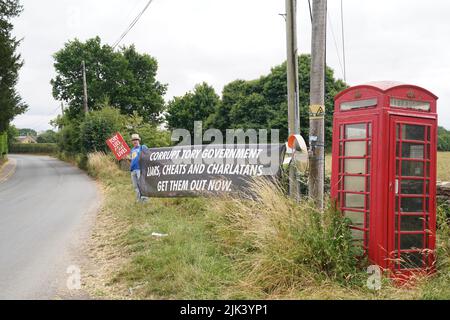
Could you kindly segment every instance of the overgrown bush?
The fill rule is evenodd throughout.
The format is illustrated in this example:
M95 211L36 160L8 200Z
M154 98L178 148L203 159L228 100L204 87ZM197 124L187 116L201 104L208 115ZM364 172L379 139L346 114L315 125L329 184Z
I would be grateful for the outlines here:
M85 154L92 152L107 152L108 148L105 141L112 136L115 132L119 131L124 127L125 121L125 116L121 115L119 110L108 106L106 106L99 110L88 113L80 126L80 135L81 151Z
M110 106L106 101L100 110L92 111L87 114L74 119L70 119L66 116L57 118L54 122L54 125L60 127L58 134L58 144L60 151L73 158L80 154L84 154L84 160L87 160L87 154L93 152L101 152L108 153L109 151L105 141L115 133L118 132L122 134L127 143L131 146L131 134L138 133L141 137L142 143L150 147L161 147L170 145L170 132L159 129L155 124L145 123L142 118L136 114L130 116L122 115L119 110Z
M60 130L58 133L58 146L60 151L69 153L74 155L81 152L81 148L79 132L80 123L76 121L65 121L61 126Z

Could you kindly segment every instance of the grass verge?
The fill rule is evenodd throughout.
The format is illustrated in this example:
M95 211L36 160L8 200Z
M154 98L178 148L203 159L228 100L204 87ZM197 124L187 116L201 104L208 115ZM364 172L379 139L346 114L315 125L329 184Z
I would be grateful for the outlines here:
M100 272L93 275L88 288L91 294L97 297L134 298L193 299L223 298L223 288L234 282L237 276L234 272L230 260L221 253L220 246L214 238L211 222L206 214L208 207L208 201L204 199L152 199L146 204L136 203L128 173L119 170L113 161L105 155L94 154L89 156L88 171L103 184L105 192L104 206L99 215L99 222L94 231L91 253L95 264L100 266ZM151 236L153 232L168 234L167 238Z
M352 245L347 223L331 206L322 215L307 203L297 204L285 196L280 188L263 182L256 182L257 195L256 199L216 198L151 199L147 204L136 204L128 173L121 171L110 157L99 153L88 155L87 171L99 180L104 188L105 200L92 237L90 254L95 266L85 284L91 295L96 298L141 299L450 299L450 246L449 225L443 209L439 212L440 219L438 239L438 273L429 279L416 279L415 287L395 287L387 278L383 279L381 291L370 291L366 285L367 278L365 262L354 258L358 249ZM168 234L164 237L153 236L153 232Z

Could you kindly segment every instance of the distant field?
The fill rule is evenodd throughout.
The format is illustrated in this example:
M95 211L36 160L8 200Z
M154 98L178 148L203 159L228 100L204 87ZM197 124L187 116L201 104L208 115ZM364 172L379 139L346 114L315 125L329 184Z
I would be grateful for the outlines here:
M331 153L325 155L325 174L330 177L331 177L331 173L332 159Z
M438 152L437 173L437 179L443 181L450 181L450 152ZM327 154L325 160L325 171L327 176L331 176L331 158L332 160L331 154Z
M450 181L450 152L438 152L437 171L437 176L438 180L445 181Z

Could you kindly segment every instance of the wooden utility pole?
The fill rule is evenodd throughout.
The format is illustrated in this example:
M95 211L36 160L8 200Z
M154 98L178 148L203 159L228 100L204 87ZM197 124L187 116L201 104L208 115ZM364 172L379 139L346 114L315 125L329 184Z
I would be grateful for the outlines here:
M84 96L83 100L84 104L84 112L87 113L89 112L88 105L88 95L87 88L86 73L85 62L83 59L82 63L83 79L83 88Z
M285 0L286 10L286 28L287 50L287 74L288 108L288 121L289 135L294 134L300 134L300 124L299 101L298 69L297 35L296 28L297 28L296 17L297 0ZM291 196L299 200L300 196L300 187L296 177L296 168L293 158L289 170L289 192Z
M309 175L309 195L313 200L319 209L323 209L324 183L324 134L325 98L325 70L326 32L327 0L313 0L312 40L311 51L310 90L310 106L309 115L310 119L309 140L310 145L309 156L309 162L310 166Z

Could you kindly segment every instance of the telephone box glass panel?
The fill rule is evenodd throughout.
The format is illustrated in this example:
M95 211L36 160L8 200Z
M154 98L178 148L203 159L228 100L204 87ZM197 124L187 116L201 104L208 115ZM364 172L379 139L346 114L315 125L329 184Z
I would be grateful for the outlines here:
M428 102L409 100L394 98L390 98L390 103L391 107L404 108L409 109L413 109L423 111L430 111L432 105Z
M430 131L430 126L404 123L397 123L395 131L396 135L395 152L396 156L395 197L395 257L398 261L396 265L398 269L408 269L421 268L425 262L423 252L427 248L429 204L430 200L429 193L429 170L430 164L428 147L430 143L428 132Z
M362 100L346 102L341 103L340 108L343 111L362 108L375 107L377 104L377 99L375 98L371 99Z
M358 122L341 125L339 129L340 144L339 159L339 181L342 182L338 184L340 205L346 218L350 219L353 239L357 245L361 245L364 251L368 250L370 199L369 200L370 184L370 171L372 131L372 122ZM376 99L373 99L369 104L376 104Z

